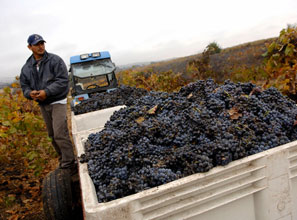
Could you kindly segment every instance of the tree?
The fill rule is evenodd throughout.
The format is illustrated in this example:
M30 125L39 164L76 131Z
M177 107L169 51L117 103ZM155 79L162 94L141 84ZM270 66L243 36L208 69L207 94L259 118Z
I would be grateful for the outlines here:
M208 44L205 50L204 49L204 53L206 53L210 55L218 53L220 53L222 49L221 48L215 41L213 42Z

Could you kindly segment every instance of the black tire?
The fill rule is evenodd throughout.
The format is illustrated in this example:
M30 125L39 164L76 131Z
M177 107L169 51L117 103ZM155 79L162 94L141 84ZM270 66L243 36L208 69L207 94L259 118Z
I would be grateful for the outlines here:
M72 220L82 220L84 219L83 216L82 204L81 197L80 182L78 180L74 181L72 179L72 193L73 209L72 216L73 216Z
M62 220L72 219L72 199L71 178L69 170L60 169L56 169L47 175L43 181L42 197L43 201L43 207L46 220Z

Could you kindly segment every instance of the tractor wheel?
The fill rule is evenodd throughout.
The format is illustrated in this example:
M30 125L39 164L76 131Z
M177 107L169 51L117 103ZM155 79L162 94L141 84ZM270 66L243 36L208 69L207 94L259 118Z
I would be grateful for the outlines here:
M56 169L47 175L43 181L42 197L43 201L43 207L46 220L62 220L72 219L72 197L71 178L70 174L68 170L60 169Z

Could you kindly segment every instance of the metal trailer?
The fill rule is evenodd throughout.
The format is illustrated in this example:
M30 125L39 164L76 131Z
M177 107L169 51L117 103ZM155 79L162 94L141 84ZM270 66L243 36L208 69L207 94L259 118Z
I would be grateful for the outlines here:
M228 220L232 219L249 220L297 220L297 141L289 143L230 163L225 166L216 167L205 173L199 173L153 188L129 196L105 203L98 203L94 186L88 172L87 163L79 163L79 171L83 210L85 219L90 220L180 220L192 220L196 219L203 220ZM124 106L120 106L78 115L72 114L72 132L77 153L80 157L84 152L84 143L90 133L98 132L104 128L104 124L115 111Z

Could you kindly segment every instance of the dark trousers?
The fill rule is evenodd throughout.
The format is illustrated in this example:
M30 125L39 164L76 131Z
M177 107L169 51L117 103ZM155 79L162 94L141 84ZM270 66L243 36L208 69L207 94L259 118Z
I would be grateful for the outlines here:
M49 137L52 139L52 143L55 149L59 156L60 168L72 168L75 160L74 155L73 147L72 143L70 139L67 123L67 119L66 115L67 111L67 104L54 104L52 105L40 105L41 112L47 128Z

